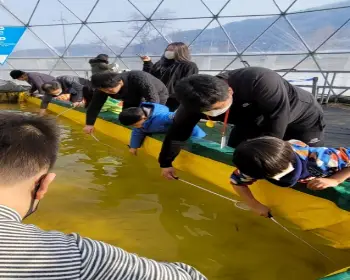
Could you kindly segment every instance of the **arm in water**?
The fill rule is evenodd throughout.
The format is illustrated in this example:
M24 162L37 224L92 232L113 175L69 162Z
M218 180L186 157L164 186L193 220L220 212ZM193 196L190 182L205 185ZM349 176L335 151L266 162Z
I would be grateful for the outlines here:
M108 95L97 90L94 93L86 114L86 124L84 128L84 131L90 135L93 131L94 125L97 117L101 110L108 97Z
M267 218L269 217L270 209L266 206L258 201L253 195L249 188L250 187L237 185L232 184L232 185L234 189L243 200L249 207L254 212L259 215Z
M269 215L270 209L258 201L253 195L248 186L252 184L257 180L253 178L246 175L242 173L237 169L231 174L230 181L230 182L237 193L252 210L253 211L259 215L265 217L269 217Z
M162 174L165 178L170 179L176 179L176 174L174 168L172 167L172 163L180 152L184 144L191 136L193 130L195 126L199 121L201 117L201 112L190 112L180 105L180 106L175 115L173 123L170 127L163 142L162 148L158 159L160 166L162 169Z
M52 95L45 93L43 97L42 96L42 100L41 102L39 115L43 116L46 112L46 110L53 97L52 96Z
M145 134L142 128L133 128L130 141L130 148L129 150L132 154L137 155L137 149L140 148L146 136L146 132Z

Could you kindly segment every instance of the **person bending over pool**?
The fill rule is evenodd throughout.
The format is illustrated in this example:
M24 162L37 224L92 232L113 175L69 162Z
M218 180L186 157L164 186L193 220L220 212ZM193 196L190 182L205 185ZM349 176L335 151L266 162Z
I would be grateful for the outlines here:
M137 149L140 148L146 136L151 134L155 134L166 133L173 121L175 113L174 112L170 112L168 107L160 104L151 103L143 102L140 107L131 107L124 110L120 113L119 117L119 121L124 125L129 126L133 126L133 128L129 146L130 147L129 151L136 156L137 153ZM196 125L193 130L191 136L194 138L202 138L206 136L205 132L198 126Z
M45 93L42 89L42 85L45 83L51 82L55 80L55 77L43 73L33 72L26 72L19 70L13 70L10 72L10 76L14 79L27 82L31 85L30 95L34 95L34 91L35 93L37 90L40 95L44 95Z
M229 137L228 146L235 147L243 141L265 135L287 140L292 139L298 139L312 146L322 146L324 134L323 112L321 107L310 93L290 84L275 72L269 69L258 67L247 67L223 73L216 77L208 75L193 75L178 82L175 87L176 96L181 105L178 110L173 123L164 140L159 158L159 162L162 169L162 175L170 180L176 177L175 171L172 167L172 162L179 153L183 144L190 136L193 128L203 116L215 120L223 120L226 115L229 123L234 125Z
M252 194L248 186L260 179L265 179L276 185L283 187L291 187L298 183L304 183L310 190L321 190L331 187L335 187L350 177L350 148L341 148L311 147L304 143L298 140L294 140L284 141L277 138L265 136L249 140L238 145L233 155L233 162L237 169L232 173L230 181L236 191L244 200L253 211L262 216L268 217L269 212L269 208L257 201Z
M123 100L123 109L134 107L138 107L142 101L165 104L168 98L168 91L165 85L159 80L150 74L142 71L127 71L129 72L119 73L108 72L95 74L91 78L92 85L96 89L87 110L86 119L86 124L84 128L84 131L89 134L93 132L93 126L100 111L109 96L114 99L119 99Z
M56 122L50 118L11 112L0 112L0 238L1 242L0 247L1 252L7 252L0 255L0 278L7 279L17 279L23 277L27 279L101 279L105 280L132 279L159 280L167 279L172 280L203 280L208 279L191 266L181 263L174 263L158 262L129 253L117 247L98 241L82 237L78 233L66 234L56 231L45 231L33 225L25 224L21 222L37 210L39 202L43 199L56 175L51 172L57 157L59 145L59 131Z
M90 81L86 79L76 76L58 76L56 80L42 85L42 90L46 93L42 98L40 114L44 115L49 104L53 98L55 98L63 100L70 101L74 107L83 105L83 98L86 93L87 92L91 91Z

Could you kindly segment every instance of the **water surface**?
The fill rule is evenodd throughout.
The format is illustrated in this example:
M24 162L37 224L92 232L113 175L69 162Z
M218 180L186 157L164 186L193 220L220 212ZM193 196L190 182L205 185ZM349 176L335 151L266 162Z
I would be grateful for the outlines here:
M126 146L114 139L98 133L95 135L103 142L116 148L110 149L97 142L91 137L82 133L82 126L60 116L59 123L62 129L62 136L60 154L55 169L57 176L36 214L27 220L47 230L59 230L67 233L77 232L84 236L104 241L140 255L162 261L181 261L195 266L211 279L218 280L263 280L282 279L286 280L315 279L335 270L347 266L350 261L350 253L320 245L320 240L311 234L291 229L336 261L338 265L334 265L282 230L269 220L236 208L232 203L177 181L171 182L161 179L158 165L155 159L141 152L135 157L129 154ZM219 189L206 182L188 174L179 173L184 179L209 189L225 194ZM19 109L19 105L1 105L0 109ZM37 107L22 105L21 110L37 111Z

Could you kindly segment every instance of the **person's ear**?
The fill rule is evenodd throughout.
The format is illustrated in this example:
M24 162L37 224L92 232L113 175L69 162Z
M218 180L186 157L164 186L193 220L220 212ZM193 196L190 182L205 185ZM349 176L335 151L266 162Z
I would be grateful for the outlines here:
M35 199L39 200L43 199L44 195L47 193L49 185L51 184L54 179L55 179L56 175L55 173L49 173L41 180L40 185L40 186L36 194L36 198Z
M228 93L230 97L231 96L233 95L233 90L230 86L228 89Z

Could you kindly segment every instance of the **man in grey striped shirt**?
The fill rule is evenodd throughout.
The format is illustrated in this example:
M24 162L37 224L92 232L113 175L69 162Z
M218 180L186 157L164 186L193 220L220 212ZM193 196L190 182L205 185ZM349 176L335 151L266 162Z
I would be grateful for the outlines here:
M0 279L101 279L105 280L114 279L133 279L138 280L155 279L206 280L205 276L192 267L181 263L170 263L158 262L131 254L121 249L102 242L81 237L77 234L68 235L54 231L44 231L33 225L22 224L21 221L37 209L39 201L43 198L55 176L50 170L56 161L59 143L59 131L54 120L37 116L11 112L0 112Z

